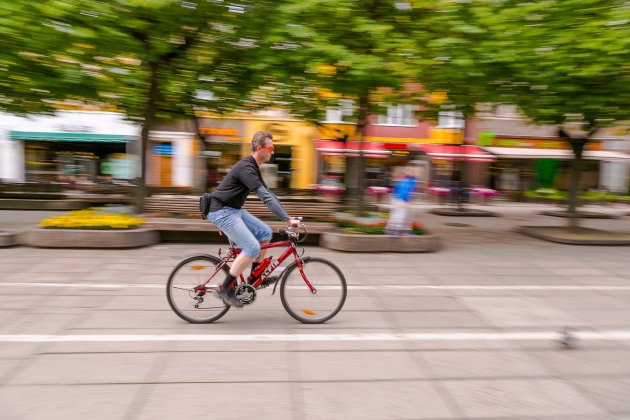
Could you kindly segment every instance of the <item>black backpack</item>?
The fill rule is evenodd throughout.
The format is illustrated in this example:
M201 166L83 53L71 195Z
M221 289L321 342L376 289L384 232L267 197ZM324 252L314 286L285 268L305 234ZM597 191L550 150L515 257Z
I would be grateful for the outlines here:
M200 196L199 203L199 210L201 214L202 219L205 220L207 219L207 214L209 213L211 201L211 197L212 197L211 193L205 193Z

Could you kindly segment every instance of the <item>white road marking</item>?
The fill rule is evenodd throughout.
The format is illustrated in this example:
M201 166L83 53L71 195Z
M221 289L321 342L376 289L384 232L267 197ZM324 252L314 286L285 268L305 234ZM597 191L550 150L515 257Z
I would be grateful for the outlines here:
M302 341L317 342L398 341L449 341L453 342L474 341L520 341L543 340L558 340L562 335L557 331L540 331L538 332L456 332L434 333L370 333L326 334L244 334L226 335L222 334L212 335L177 334L98 335L84 335L10 334L0 335L0 342L26 343L86 342L191 342L252 342L298 342ZM630 330L604 330L602 331L577 331L573 333L580 340L630 340Z
M493 291L516 290L553 290L576 291L630 291L630 285L529 285L525 284L521 285L393 285L349 285L347 289L356 290L463 290L482 290ZM58 287L81 288L153 288L165 289L166 281L164 284L102 283L64 283L42 282L10 282L0 283L0 287ZM320 288L338 288L338 286L320 286Z

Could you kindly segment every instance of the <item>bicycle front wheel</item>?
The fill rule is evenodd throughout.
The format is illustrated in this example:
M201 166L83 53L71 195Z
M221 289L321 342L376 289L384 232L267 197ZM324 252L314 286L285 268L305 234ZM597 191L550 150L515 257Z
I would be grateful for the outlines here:
M315 290L315 294L310 291L297 265L292 266L288 268L280 286L280 297L285 310L294 318L302 323L311 324L323 323L336 315L344 305L347 294L347 287L344 275L336 265L322 258L307 258L303 263L303 274Z
M181 318L191 323L211 323L222 317L231 308L213 295L230 270L225 264L220 271L216 272L223 260L210 255L199 256L189 257L177 265L170 275L167 284L166 290L168 302L173 311Z

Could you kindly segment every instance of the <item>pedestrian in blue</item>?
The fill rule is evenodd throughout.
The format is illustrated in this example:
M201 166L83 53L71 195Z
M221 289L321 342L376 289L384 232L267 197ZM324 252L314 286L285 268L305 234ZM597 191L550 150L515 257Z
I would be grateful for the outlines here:
M408 212L413 193L415 190L417 182L414 176L407 169L402 177L397 181L392 192L392 208L390 212L390 217L386 227L385 234L400 235L411 233L411 227Z

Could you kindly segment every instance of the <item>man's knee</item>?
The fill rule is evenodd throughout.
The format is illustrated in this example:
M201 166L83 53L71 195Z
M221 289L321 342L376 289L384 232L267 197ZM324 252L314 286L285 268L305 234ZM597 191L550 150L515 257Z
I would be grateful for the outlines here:
M262 241L270 241L273 235L273 231L272 230L269 226L265 226L265 227L263 230L263 234L261 240Z
M252 241L245 244L242 248L242 253L248 257L253 258L259 257L258 256L260 252L261 248L261 247L260 243L256 241Z

